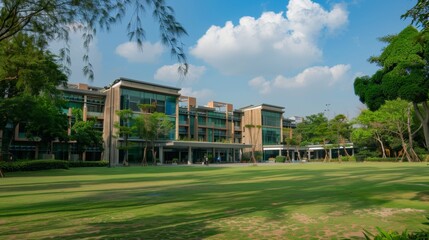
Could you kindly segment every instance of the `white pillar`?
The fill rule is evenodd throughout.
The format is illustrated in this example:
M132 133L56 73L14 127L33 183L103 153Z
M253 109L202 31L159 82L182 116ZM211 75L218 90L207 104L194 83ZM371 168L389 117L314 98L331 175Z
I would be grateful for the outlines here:
M163 146L159 146L159 158L160 164L164 164L164 155Z
M188 165L191 165L192 163L192 149L190 145L188 148Z

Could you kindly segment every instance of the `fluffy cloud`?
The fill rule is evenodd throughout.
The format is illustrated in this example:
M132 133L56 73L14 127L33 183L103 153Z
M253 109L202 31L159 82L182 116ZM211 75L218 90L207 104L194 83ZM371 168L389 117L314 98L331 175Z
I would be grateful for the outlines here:
M184 77L180 76L179 71L178 73L179 64L175 64L171 65L165 65L158 69L154 75L154 79L169 82L176 82L180 80L184 80L186 82L190 84L194 82L199 80L206 70L206 66L197 66L189 64L188 72L186 76Z
M186 96L194 97L198 100L196 101L206 102L210 101L213 97L214 95L213 91L208 89L194 90L191 88L182 88L180 92L181 95Z
M141 49L136 42L127 42L121 44L117 46L115 52L119 55L125 58L130 62L141 63L152 63L157 61L160 57L164 51L164 48L160 42L155 43L153 44L149 42L144 42Z
M317 40L323 32L332 33L347 24L348 14L343 5L335 5L331 11L327 11L318 4L308 0L290 0L287 7L286 18L283 13L265 12L257 19L247 16L240 19L239 24L235 26L232 22L226 22L225 27L211 26L191 50L191 54L202 59L216 68L227 74L271 74L275 72L283 72L309 66L321 61L323 53L317 45Z
M345 65L342 64L331 67L323 66L317 66L306 69L297 75L293 77L288 78L281 75L278 76L272 80L268 80L263 77L257 77L249 81L249 85L254 88L259 90L259 94L267 94L271 92L273 88L280 89L291 89L311 87L331 86L338 82L347 78L350 69L350 65Z

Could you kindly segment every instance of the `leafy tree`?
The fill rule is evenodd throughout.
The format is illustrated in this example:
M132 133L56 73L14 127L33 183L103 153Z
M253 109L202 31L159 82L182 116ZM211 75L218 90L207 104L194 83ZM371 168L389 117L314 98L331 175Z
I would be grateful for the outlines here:
M58 102L56 86L66 83L67 77L61 72L60 67L57 63L55 57L50 52L43 50L44 44L37 42L34 37L23 34L16 34L15 37L0 42L0 130L3 130L3 134L7 134L8 131L13 131L19 123L23 124L34 117L39 118L34 111L40 102L51 102L43 106L51 105L57 106ZM12 136L8 139L4 138L0 148L7 153L13 137ZM50 111L47 109L41 109L41 111ZM42 124L49 121L42 120ZM42 115L41 118L48 118ZM41 96L45 96L42 98L37 98ZM33 118L32 122L36 121ZM12 126L7 128L5 126Z
M300 133L305 141L303 144L321 144L325 151L325 157L324 161L330 161L331 157L329 153L329 147L327 144L331 142L336 137L334 132L330 128L328 120L322 113L318 114L314 114L306 117L302 123L298 124L297 128Z
M409 161L416 161L420 160L414 150L413 143L413 138L418 129L413 124L411 106L407 101L398 99L391 101L386 101L377 111L363 110L359 116L355 120L359 125L361 127L355 129L353 134L354 139L359 141L359 137L362 137L361 141L365 141L365 139L372 138L378 142L382 153L382 157L386 159L386 153L390 152L390 148L394 149L397 142L403 157L405 157Z
M134 119L134 115L132 110L130 109L124 109L122 110L117 110L115 115L119 116L120 120L119 122L114 122L114 126L117 130L117 134L118 135L114 136L118 138L121 137L123 141L122 145L118 147L119 149L124 150L124 154L123 163L124 167L129 165L128 158L128 152L131 146L129 139L135 132L135 126L132 126L131 123Z
M365 146L372 145L372 141L375 140L380 147L383 158L386 158L387 147L385 143L389 137L389 135L381 123L383 121L379 118L384 117L371 110L366 109L361 111L360 115L354 119L354 123L359 126L353 130L352 135L352 140L363 148Z
M47 146L47 153L51 155L53 148L53 141L58 140L63 141L67 139L67 117L62 111L62 106L57 103L53 103L50 96L40 96L34 97L34 104L31 109L27 109L30 114L29 118L22 122L25 126L27 138L37 141L35 143L44 144Z
M175 20L173 8L167 5L164 0L72 0L3 0L1 4L0 15L0 42L6 41L20 33L26 33L33 36L40 42L47 42L53 40L61 40L65 41L66 47L60 51L60 56L68 62L70 62L68 43L70 31L81 30L84 41L83 46L87 53L88 53L90 44L98 30L103 30L108 31L113 24L121 22L126 17L127 13L131 13L130 19L127 25L127 30L130 41L136 41L141 48L142 42L145 38L145 32L143 26L143 16L146 10L151 8L154 19L158 22L162 43L171 48L171 53L177 60L181 64L179 69L182 73L186 74L188 68L182 42L180 41L180 37L187 34L185 30L180 23ZM82 59L87 63L83 70L84 74L91 79L94 77L92 68L87 54L85 54Z
M250 138L250 144L252 145L251 150L251 159L254 165L258 164L256 162L255 154L257 143L259 133L260 135L260 130L262 127L263 126L259 125L248 124L244 126L248 130ZM256 129L256 132L254 132L254 129Z
M142 161L142 165L147 165L147 153L148 143L150 143L152 148L152 153L153 163L155 164L156 160L155 141L164 136L168 134L174 127L174 125L166 114L158 112L154 112L156 109L156 105L150 104L141 104L139 106L142 112L135 120L136 123L137 133L140 138L145 140L144 150L143 155Z
M85 152L88 147L96 147L101 148L103 144L102 132L94 128L96 121L95 119L87 120L88 121L83 121L82 113L82 109L72 109L72 114L75 119L75 122L71 128L71 132L70 139L76 141L78 153L81 155Z
M417 117L422 124L423 132L425 137L426 147L429 148L429 106L427 102L429 99L429 78L425 69L428 65L426 58L427 54L428 40L421 41L420 34L418 30L411 26L409 26L402 31L397 35L382 38L381 40L389 44L378 57L371 57L370 62L375 63L381 67L372 77L367 76L356 78L354 84L355 94L359 96L360 100L368 106L370 110L377 110L387 100L393 100L400 98L412 102Z
M349 139L350 139L351 129L351 125L348 120L346 116L344 114L340 114L336 116L329 122L329 128L331 129L332 133L336 135L336 136L333 141L337 143L338 149L338 158L341 162L341 158L340 149L342 147L346 156L350 156L349 155L346 149L346 144Z
M429 27L429 1L427 0L418 0L415 6L407 11L407 12L400 17L405 18L412 18L413 23L415 23L424 27L425 28Z

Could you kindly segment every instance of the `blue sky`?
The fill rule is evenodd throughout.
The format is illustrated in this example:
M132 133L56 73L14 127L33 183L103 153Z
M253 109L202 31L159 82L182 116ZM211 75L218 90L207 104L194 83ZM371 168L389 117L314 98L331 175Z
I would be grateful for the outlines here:
M118 77L123 77L170 86L182 88L182 94L197 97L197 105L205 105L210 100L231 103L237 108L264 103L286 107L284 116L305 116L326 111L331 119L335 114L345 114L351 118L357 116L363 106L354 94L353 83L356 76L373 74L378 67L366 61L369 57L380 53L384 44L378 41L379 37L398 33L410 23L409 19L404 20L399 17L415 4L415 0L282 0L171 0L166 2L175 9L177 19L184 26L189 34L182 39L185 44L190 70L188 76L181 80L176 72L175 61L170 57L168 49L160 45L158 29L149 12L145 19L145 27L147 38L142 52L138 51L134 43L129 42L126 33L126 18L122 24L117 25L109 32L98 32L91 46L90 55L95 71L95 80L91 82L81 75L83 50L79 33L73 34L71 43L72 57L72 74L69 81L74 83L81 82L96 86L106 86Z

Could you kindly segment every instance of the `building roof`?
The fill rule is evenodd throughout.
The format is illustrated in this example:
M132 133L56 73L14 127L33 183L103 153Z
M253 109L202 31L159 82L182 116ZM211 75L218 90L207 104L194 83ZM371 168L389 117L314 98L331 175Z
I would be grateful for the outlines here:
M149 82L141 81L133 79L121 77L117 79L113 82L125 81L134 83L147 85L157 87L165 88L173 90L179 91L182 89L180 88L172 87L164 85L157 84Z

